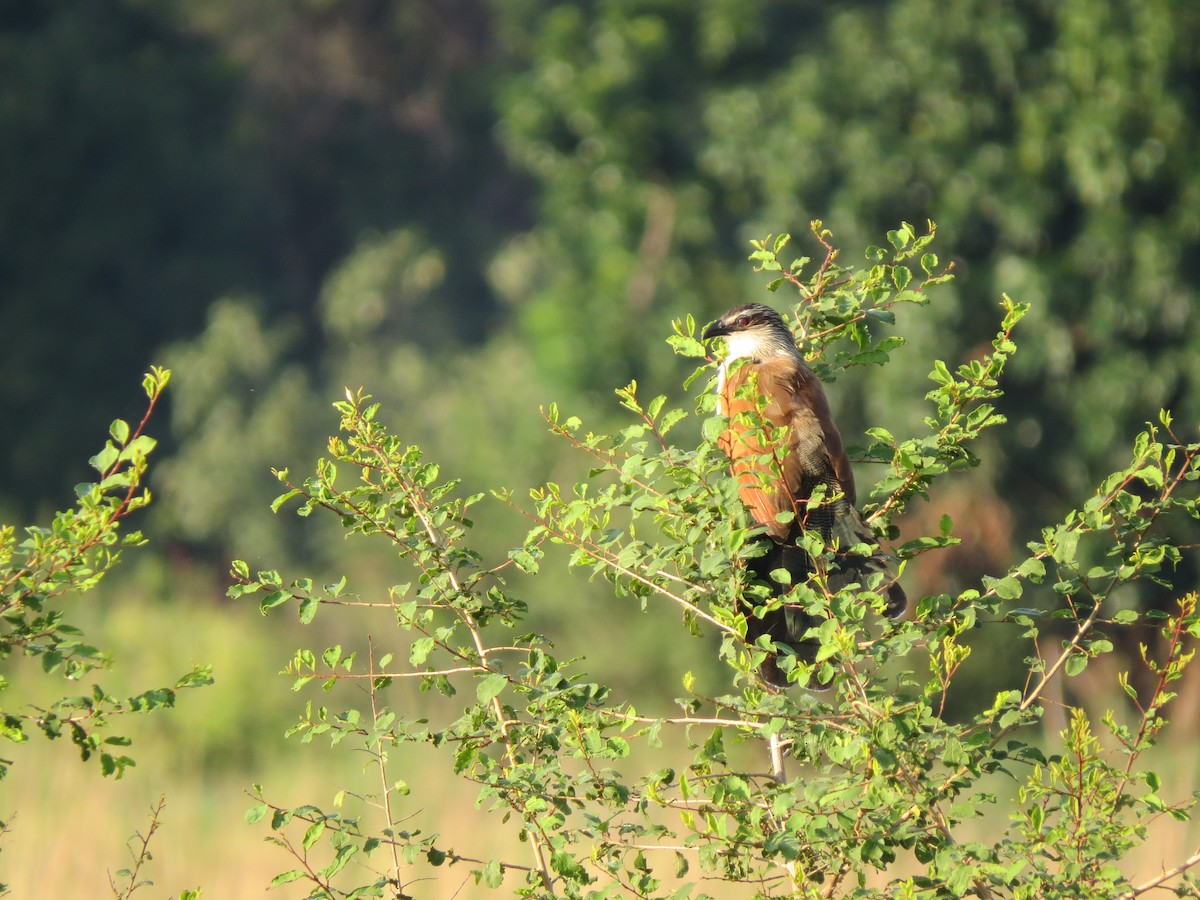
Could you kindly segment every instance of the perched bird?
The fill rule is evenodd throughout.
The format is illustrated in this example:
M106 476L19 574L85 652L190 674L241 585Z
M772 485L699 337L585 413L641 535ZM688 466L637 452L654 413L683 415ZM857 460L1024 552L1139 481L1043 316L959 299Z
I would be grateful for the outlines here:
M781 597L791 586L771 580L770 573L781 568L789 572L791 584L804 582L814 570L814 560L795 542L805 530L816 529L827 545L835 549L835 562L827 573L831 592L855 581L863 585L869 572L885 572L883 584L877 589L885 596L888 617L903 615L908 599L896 579L896 561L877 547L870 557L844 552L861 543L876 545L876 538L858 512L853 473L821 383L797 349L791 332L776 310L754 302L736 307L706 327L701 339L724 337L728 351L720 367L718 379L718 411L730 420L718 443L729 457L742 501L770 544L764 554L748 560L752 573ZM747 639L752 642L765 633L811 663L817 648L814 641L803 642L804 631L816 623L796 605L787 605L762 617L748 616ZM787 685L786 674L769 658L760 673L774 685ZM825 486L824 498L810 507L809 500L819 486Z

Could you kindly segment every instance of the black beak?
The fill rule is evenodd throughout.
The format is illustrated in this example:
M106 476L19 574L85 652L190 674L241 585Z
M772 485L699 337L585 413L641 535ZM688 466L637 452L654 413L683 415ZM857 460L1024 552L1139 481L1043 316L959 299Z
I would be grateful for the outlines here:
M728 326L720 320L716 320L707 326L701 336L701 340L707 340L711 338L728 334L729 330Z

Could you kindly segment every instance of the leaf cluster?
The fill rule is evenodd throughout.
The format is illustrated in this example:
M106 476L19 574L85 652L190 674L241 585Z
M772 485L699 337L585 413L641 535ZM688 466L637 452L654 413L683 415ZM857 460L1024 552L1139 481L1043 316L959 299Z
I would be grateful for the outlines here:
M124 531L124 520L150 503L150 492L144 485L149 456L157 443L144 430L170 378L170 371L154 367L142 382L148 401L145 413L135 427L120 418L111 424L105 447L88 461L98 474L96 481L76 485L76 505L55 515L49 526L32 525L19 538L13 526L0 526L0 661L15 657L37 661L43 675L58 675L73 683L111 664L107 653L89 643L83 631L68 620L69 601L94 587L119 561L124 550L147 543L140 531ZM127 697L113 696L97 683L85 694L64 696L49 704L0 709L0 736L14 744L26 743L32 730L51 739L68 736L85 761L97 755L103 774L119 776L135 761L123 751L131 741L122 735L104 735L111 717L174 706L176 690L211 683L208 667L198 666L172 684ZM0 675L0 691L19 686L34 673L10 668L10 675ZM0 759L0 778L7 774L10 761Z

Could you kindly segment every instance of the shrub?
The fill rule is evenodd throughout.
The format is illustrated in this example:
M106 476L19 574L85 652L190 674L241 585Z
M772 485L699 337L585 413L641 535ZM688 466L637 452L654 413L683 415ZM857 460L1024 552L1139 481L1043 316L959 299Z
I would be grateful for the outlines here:
M1128 465L1103 480L1092 497L1043 530L1012 569L961 593L926 596L905 621L882 621L876 583L831 592L820 576L765 604L798 603L821 623L812 632L822 645L813 665L785 661L796 688L774 691L755 675L771 643L745 644L748 584L743 562L753 538L716 439L720 430L706 361L685 383L695 389L700 441L678 439L691 413L659 396L646 402L634 383L616 392L632 423L618 434L593 434L575 417L547 408L548 427L580 449L592 468L580 484L542 484L526 500L500 490L491 496L528 516L531 529L505 560L485 560L470 548L472 520L488 495L470 494L380 421L378 408L362 390L337 403L342 428L314 475L298 483L280 471L286 491L275 503L338 517L350 536L391 544L412 574L382 597L358 597L343 578L325 586L234 562L232 597L257 596L264 613L295 603L302 622L374 607L392 615L398 633L355 654L339 646L298 650L288 668L296 687L361 684L365 703L308 702L292 734L366 752L379 778L374 796L340 792L332 808L280 806L256 786L250 822L264 821L296 862L273 883L303 882L311 897L406 896L411 881L445 867L467 867L479 884L530 897L704 897L711 881L748 883L759 897L1133 897L1170 883L1180 895L1197 896L1193 856L1146 883L1134 884L1123 863L1159 817L1187 820L1194 798L1174 795L1142 760L1167 723L1164 710L1200 630L1195 594L1179 595L1176 615L1155 616L1116 606L1113 592L1138 579L1165 583L1183 548L1164 536L1167 521L1195 522L1200 445L1180 440L1166 411L1135 440ZM648 711L583 676L541 635L522 632L525 605L510 589L516 570L536 577L552 544L569 548L569 565L611 583L614 595L679 607L682 631L717 632L734 691L705 698L687 677L679 712ZM822 259L783 260L787 237L756 242L751 260L796 296L791 304L798 341L823 379L850 368L885 364L904 338L884 333L899 306L922 306L951 275L929 248L934 235L902 225L857 268L840 265L828 232L814 222ZM988 354L956 367L935 360L926 433L902 439L876 428L861 455L885 467L865 513L879 533L895 538L894 518L936 481L979 463L971 445L984 430L1002 425L999 382L1026 306L1003 298L1001 324ZM397 771L397 747L430 744L457 776L478 786L478 801L528 846L528 859L494 859L462 849L471 836L428 833L409 806L430 802ZM1137 628L1163 635L1163 657L1143 654L1154 688L1142 696L1120 677L1131 704L1094 720L1077 708L1055 746L1038 745L1048 688L1113 650L1112 633ZM947 695L969 655L968 632L990 622L991 634L1025 653L1025 685L973 698L973 707L955 720L945 715ZM955 544L954 523L943 515L938 534L911 537L897 549L905 560ZM671 344L683 357L704 357L692 318L678 323ZM1015 794L1007 825L992 815L986 839L976 819L998 806L1003 783ZM416 716L416 691L430 693L436 713Z
M0 660L17 655L38 660L42 673L75 682L112 664L104 651L88 643L84 631L68 622L69 604L96 585L119 561L124 550L147 543L140 531L121 532L126 518L150 502L150 492L143 486L149 455L157 442L144 431L170 377L169 370L154 368L142 381L149 402L144 416L134 428L121 419L113 422L104 448L88 461L99 474L99 481L76 485L77 505L56 514L50 526L27 526L20 541L13 525L0 526ZM13 745L26 743L32 730L52 740L66 735L77 746L84 761L97 757L103 773L119 777L134 761L121 750L130 743L127 737L106 733L114 717L173 706L177 689L211 683L209 672L203 665L182 676L174 686L154 688L128 698L112 696L96 683L86 695L65 696L45 705L21 704L31 693L23 672L17 705L0 711L0 734ZM0 779L8 775L10 760L0 759ZM0 676L0 691L15 687L8 677Z

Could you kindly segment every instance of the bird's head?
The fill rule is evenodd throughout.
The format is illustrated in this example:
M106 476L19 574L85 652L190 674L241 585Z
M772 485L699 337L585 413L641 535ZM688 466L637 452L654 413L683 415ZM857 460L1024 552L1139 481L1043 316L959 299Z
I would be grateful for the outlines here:
M792 333L778 312L769 306L757 303L749 303L735 307L710 324L701 335L703 341L720 336L725 338L728 351L726 359L730 360L742 357L761 359L785 355L796 355L797 351Z

